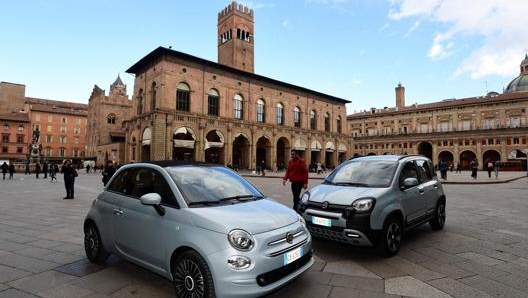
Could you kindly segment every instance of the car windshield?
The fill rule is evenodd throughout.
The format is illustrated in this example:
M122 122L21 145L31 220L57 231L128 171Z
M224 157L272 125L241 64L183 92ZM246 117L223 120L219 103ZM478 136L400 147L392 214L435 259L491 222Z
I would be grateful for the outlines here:
M394 161L380 160L352 160L341 165L327 177L324 183L327 184L347 186L372 187L387 187L390 185L397 167L398 163Z
M230 204L260 199L263 198L263 194L246 180L236 173L229 169L223 167L207 166L180 166L178 167L168 167L167 171L182 193L188 205L192 207L217 206L221 204Z

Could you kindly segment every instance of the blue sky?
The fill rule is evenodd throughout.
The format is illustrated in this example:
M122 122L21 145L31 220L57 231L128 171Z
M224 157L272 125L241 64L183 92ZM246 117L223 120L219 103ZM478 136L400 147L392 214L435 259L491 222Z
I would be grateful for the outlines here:
M255 73L352 101L347 107L348 112L395 106L395 88L400 82L406 89L406 105L483 95L490 91L501 92L519 73L519 66L528 51L528 31L525 26L528 7L525 0L481 0L477 1L445 0L264 0L260 1L236 1L255 10ZM26 85L26 96L74 102L87 103L94 84L107 91L119 74L131 98L133 88L133 76L124 71L159 45L212 61L217 62L217 13L232 2L220 0L0 0L0 81Z

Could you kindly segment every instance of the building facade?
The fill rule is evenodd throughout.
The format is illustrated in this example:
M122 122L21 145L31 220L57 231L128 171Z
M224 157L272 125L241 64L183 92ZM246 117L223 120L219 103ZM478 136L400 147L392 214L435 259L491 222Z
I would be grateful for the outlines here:
M390 154L412 153L425 155L433 160L436 165L441 159L452 165L460 165L462 169L468 169L471 161L477 159L482 170L488 161L500 160L505 165L504 169L526 170L526 158L528 151L528 111L528 56L521 63L521 74L511 82L502 94L491 92L484 96L447 100L426 104L405 105L405 89L400 83L396 88L396 107L378 109L352 114L347 117L348 128L354 141L353 155Z
M60 161L67 159L71 159L77 162L85 158L85 143L87 116L87 105L84 104L28 97L25 96L25 85L5 82L0 82L0 110L2 127L10 133L4 133L0 147L7 147L7 152L0 152L0 159L13 159L19 163L29 162ZM38 131L36 142L39 146L35 155L35 148L29 148L35 136L34 131Z
M30 130L31 126L29 118L27 113L6 113L4 114L0 114L0 127L1 131L0 150L0 163L16 160L24 160L28 152L28 145L29 143L28 136L31 136Z
M108 96L104 95L106 91L95 85L88 102L86 140L86 157L94 161L100 165L106 164L107 161L111 161L117 164L125 163L125 133L122 128L123 122L131 117L132 103L127 94L126 86L118 75L115 82L111 84Z
M254 169L263 162L268 169L282 168L287 164L290 150L302 151L307 162L322 162L331 168L348 157L347 151L351 145L345 125L347 100L336 97L255 74L254 65L253 10L233 2L218 14L218 63L206 60L167 48L159 47L130 67L127 72L135 75L131 118L123 123L126 134L126 161L139 160L195 160L217 163L243 169Z

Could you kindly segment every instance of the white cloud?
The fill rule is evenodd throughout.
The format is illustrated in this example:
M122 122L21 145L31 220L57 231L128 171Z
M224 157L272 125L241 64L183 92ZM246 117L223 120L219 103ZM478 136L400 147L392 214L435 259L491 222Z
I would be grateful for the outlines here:
M416 21L407 32L404 36L405 38L407 37L413 32L420 26L420 22L418 21Z
M456 0L388 0L391 4L388 17L394 20L401 20L407 18L418 18L422 21L441 24L442 31L436 32L432 40L432 45L428 53L429 57L433 59L442 59L454 55L457 51L455 45L467 47L471 47L471 53L463 59L457 70L453 72L453 77L469 74L473 78L480 78L488 75L511 76L518 73L518 66L528 48L528 32L525 28L524 23L528 14L528 7L525 0L481 0L475 2ZM469 44L473 40L478 40L475 44Z

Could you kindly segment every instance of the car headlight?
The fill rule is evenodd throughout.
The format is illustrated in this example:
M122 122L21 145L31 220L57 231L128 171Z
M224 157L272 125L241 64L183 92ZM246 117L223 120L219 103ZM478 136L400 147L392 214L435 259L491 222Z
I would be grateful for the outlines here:
M366 212L371 211L375 203L375 199L373 198L361 198L363 199L358 199L353 202L352 205L356 211L357 212Z
M306 204L308 201L310 197L310 193L307 191L305 192L304 192L301 198L301 202Z
M228 240L231 245L232 246L236 249L242 251L248 251L252 249L254 245L255 242L252 236L247 232L243 230L236 229L231 231L228 234Z

